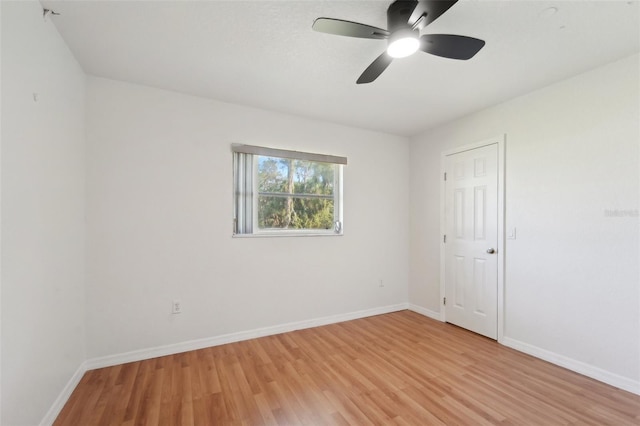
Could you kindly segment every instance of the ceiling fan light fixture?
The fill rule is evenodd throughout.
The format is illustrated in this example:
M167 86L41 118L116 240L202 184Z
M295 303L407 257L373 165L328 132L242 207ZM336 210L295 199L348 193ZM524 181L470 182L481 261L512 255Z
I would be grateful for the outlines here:
M420 48L419 33L417 30L406 29L402 29L395 32L390 36L387 51L388 55L394 58L401 58L409 56L416 52Z

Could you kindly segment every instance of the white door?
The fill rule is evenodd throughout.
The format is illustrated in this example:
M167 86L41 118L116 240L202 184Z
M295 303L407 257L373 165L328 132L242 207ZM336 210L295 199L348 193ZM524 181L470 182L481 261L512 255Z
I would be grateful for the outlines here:
M497 253L498 231L498 144L494 144L446 156L445 195L445 315L446 321L491 338L497 339L498 258Z

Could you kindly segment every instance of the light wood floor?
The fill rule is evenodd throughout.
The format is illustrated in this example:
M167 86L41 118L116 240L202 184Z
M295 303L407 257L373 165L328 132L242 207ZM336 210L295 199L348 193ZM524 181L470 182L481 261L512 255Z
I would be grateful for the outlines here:
M414 425L473 425L494 424L517 425L640 425L640 397L617 389L502 346L495 342L454 326L438 322L409 311L394 313L230 344L87 372L62 411L54 425L225 425L229 424L330 425L407 424Z

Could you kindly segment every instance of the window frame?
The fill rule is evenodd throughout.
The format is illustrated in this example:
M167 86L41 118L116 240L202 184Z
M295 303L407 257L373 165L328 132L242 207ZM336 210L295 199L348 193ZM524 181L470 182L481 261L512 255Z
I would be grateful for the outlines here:
M245 238L260 237L315 236L340 236L344 234L343 208L343 166L347 164L346 157L285 150L247 145L232 144L233 158L233 237ZM330 229L301 229L277 228L261 229L258 224L259 220L258 208L259 192L258 160L260 156L274 158L299 160L320 163L326 163L334 165L333 203L334 227ZM247 157L240 161L239 155L251 155L251 212L244 208L242 198L246 204L247 195L238 191L238 176L241 172L246 177L246 171L238 165L242 163L246 169ZM238 217L247 215L251 214L251 232L238 232ZM300 198L313 198L301 196Z

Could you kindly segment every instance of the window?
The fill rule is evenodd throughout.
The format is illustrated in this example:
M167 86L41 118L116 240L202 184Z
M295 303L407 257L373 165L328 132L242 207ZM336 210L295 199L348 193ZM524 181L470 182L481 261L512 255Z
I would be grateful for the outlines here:
M346 158L326 155L234 144L232 148L233 154L234 192L234 235L293 235L324 234L329 235L342 234L342 165L346 164Z

